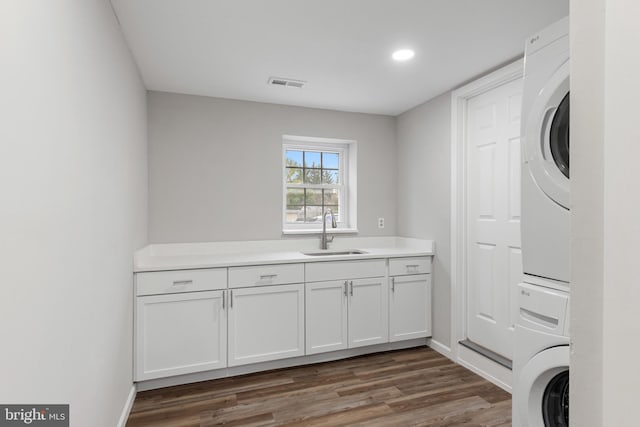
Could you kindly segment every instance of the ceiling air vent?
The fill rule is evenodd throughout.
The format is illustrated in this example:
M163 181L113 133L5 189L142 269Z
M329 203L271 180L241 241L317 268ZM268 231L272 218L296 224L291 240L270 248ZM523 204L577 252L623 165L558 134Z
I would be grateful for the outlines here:
M268 84L277 86L297 88L301 88L307 83L304 81L291 79L276 77L269 77Z

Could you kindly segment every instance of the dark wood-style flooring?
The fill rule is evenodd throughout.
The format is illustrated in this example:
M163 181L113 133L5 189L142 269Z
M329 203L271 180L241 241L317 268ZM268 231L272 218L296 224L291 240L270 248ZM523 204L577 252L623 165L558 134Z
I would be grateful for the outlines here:
M511 395L427 347L381 353L337 361L271 371L137 393L127 426L248 426L335 426L350 425L375 426L511 426Z

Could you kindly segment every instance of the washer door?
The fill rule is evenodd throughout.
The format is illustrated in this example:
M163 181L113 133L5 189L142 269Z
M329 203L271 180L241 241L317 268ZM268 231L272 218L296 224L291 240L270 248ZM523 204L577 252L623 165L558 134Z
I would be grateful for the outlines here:
M566 61L553 75L547 82L536 98L526 123L524 143L525 147L525 163L537 184L543 192L555 202L568 209L570 200L570 169L569 146L569 61Z
M518 376L513 395L514 415L514 426L527 427L569 427L569 345L553 347L536 354L523 368Z

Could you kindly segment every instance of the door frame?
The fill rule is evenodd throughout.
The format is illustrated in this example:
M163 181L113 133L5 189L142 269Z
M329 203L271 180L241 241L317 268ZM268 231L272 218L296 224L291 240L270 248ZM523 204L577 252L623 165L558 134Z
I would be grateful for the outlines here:
M471 98L523 77L524 59L519 59L453 91L451 101L451 264L451 356L457 362L506 390L511 391L511 371L484 357L460 345L459 341L466 339L467 277L466 265L467 253L465 242L467 241L467 208L466 204L467 188L467 112L468 103Z

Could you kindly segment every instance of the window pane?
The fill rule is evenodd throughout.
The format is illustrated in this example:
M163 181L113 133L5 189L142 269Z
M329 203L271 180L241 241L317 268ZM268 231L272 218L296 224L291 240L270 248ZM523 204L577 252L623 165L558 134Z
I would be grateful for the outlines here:
M286 223L299 223L304 222L305 217L304 216L304 206L288 206L285 213L286 219Z
M337 153L333 153L323 152L322 155L322 167L325 168L334 169L338 169L339 167L339 154Z
M322 173L321 169L304 169L304 183L309 184L321 184L322 174Z
M306 193L305 202L306 205L317 205L321 207L322 205L322 191L324 190L316 189L306 189Z
M306 217L305 222L310 223L316 223L321 222L322 212L322 206L306 206Z
M287 167L286 170L287 178L287 183L302 183L303 181L303 169L299 168L295 168Z
M301 151L290 150L286 150L286 166L301 167L302 167L303 161L303 152Z
M294 208L298 206L304 205L304 189L296 189L288 188L287 190L286 199L287 209Z
M313 152L305 151L304 154L304 167L307 168L320 168L321 166L321 153L319 152Z
M339 171L335 170L324 170L323 168L322 173L322 183L327 184L339 184Z
M323 190L324 192L324 205L338 205L339 201L339 190L337 189L326 189L328 190Z

